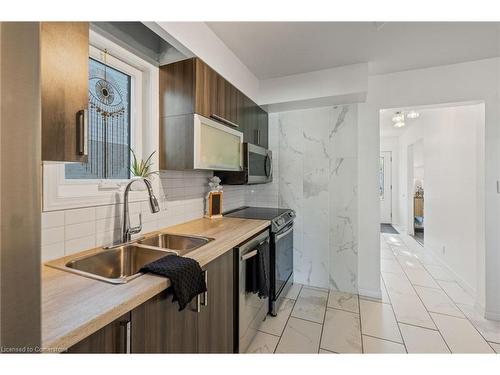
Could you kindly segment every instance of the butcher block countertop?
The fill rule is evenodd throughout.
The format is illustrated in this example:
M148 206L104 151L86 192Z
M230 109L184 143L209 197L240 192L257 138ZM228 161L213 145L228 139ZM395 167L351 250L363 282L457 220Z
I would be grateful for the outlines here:
M166 278L149 274L143 275L125 284L112 284L92 279L42 265L42 347L44 352L60 352L65 350L133 309L170 286L170 281ZM213 238L214 240L185 255L198 261L202 267L270 225L270 221L232 218L209 219L203 218L160 230L160 232L201 236ZM65 262L100 249L93 249L63 258Z

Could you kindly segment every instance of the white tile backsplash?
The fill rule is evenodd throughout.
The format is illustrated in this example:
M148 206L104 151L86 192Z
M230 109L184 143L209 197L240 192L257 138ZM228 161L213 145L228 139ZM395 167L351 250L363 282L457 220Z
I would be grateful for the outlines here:
M65 241L86 237L93 235L95 235L96 229L96 225L95 221L90 221L92 222L87 222L75 224L67 225L65 227Z
M63 242L64 240L64 226L63 226L58 227L45 229L42 230L42 246L54 244L58 242Z
M123 204L101 206L49 212L42 213L42 261L46 261L98 246L106 246L120 242L121 235ZM129 203L130 220L132 225L139 225L139 213L142 213L142 233L154 231L202 217L204 213L204 199L208 186L208 177L213 176L212 172L202 171L162 171L160 175L161 183L161 191L156 194L160 204L160 213L151 214L149 200ZM224 186L224 194L223 207L225 211L246 205L247 186ZM266 202L270 205L272 200L263 193L266 189L254 186L253 190L258 190L261 202Z
M96 246L96 238L95 234L87 236L69 240L65 242L65 255L69 255L77 252L93 248Z
M56 259L64 256L65 254L65 245L64 241L61 241L56 243L48 245L42 246L42 251L41 258L42 262L44 262L52 259Z
M95 221L95 207L90 207L88 208L84 208L69 210L65 210L65 225L75 224L80 223Z
M65 215L64 211L56 211L52 212L43 212L42 215L42 229L46 229L51 228L64 226L65 222Z

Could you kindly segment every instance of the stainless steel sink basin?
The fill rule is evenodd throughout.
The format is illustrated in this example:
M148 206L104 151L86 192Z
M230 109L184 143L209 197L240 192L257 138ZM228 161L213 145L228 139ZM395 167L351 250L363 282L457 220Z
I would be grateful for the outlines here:
M64 267L56 267L58 268L84 276L100 280L115 284L125 283L141 275L139 271L142 266L168 255L172 255L174 253L160 249L153 249L130 244L109 249L105 249L96 253L72 260L66 263Z
M163 233L135 242L103 249L97 252L74 259L65 263L58 260L48 262L46 265L62 270L95 279L115 284L120 284L125 283L141 275L139 271L141 267L165 256L174 254L182 256L200 247L213 240L212 238L194 236L167 234Z
M142 245L145 245L164 249L173 250L179 255L183 255L196 249L204 245L213 240L212 238L193 236L183 235L169 234L163 233L158 235L141 240L138 243Z

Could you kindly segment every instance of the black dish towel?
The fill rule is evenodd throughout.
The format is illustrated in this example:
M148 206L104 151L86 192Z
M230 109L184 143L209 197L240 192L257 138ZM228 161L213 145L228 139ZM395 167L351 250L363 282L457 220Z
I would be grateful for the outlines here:
M269 296L270 285L269 272L269 243L266 241L256 247L257 255L246 260L246 292L257 293L260 298L268 298Z
M183 310L193 298L199 294L207 291L206 285L203 272L198 262L193 259L174 255L168 255L142 267L139 272L147 272L167 277L171 281L173 293L173 297L172 301L178 301L179 307L179 311Z

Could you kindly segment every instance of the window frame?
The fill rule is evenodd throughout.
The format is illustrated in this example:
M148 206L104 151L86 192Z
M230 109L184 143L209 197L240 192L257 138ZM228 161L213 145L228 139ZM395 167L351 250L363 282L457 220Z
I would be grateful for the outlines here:
M89 51L89 57L99 62L107 65L125 74L130 76L130 122L130 146L138 155L142 155L142 130L138 119L142 117L142 96L137 94L142 92L142 73L141 71L109 54L105 57L104 51L95 47L90 44ZM65 179L65 169L62 173L58 173L58 178L59 184L72 185L92 185L98 183L99 187L104 186L120 185L127 182L130 179ZM64 165L61 166L64 170Z
M154 166L158 169L158 139L159 123L159 90L158 86L159 68L91 30L90 35L89 57L104 63L104 50L108 51L106 58L106 64L131 76L130 110L131 146L139 157L146 158L152 151L157 151L153 158ZM122 203L123 190L130 179L65 179L65 163L43 161L43 211L48 211L95 206ZM141 186L134 188L129 197L130 201L142 201L146 199ZM152 177L153 189L159 190L159 180L156 175Z

